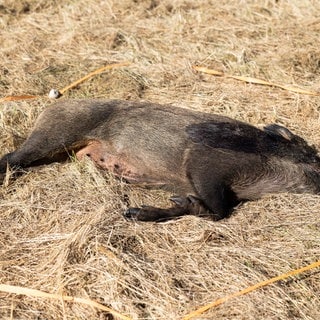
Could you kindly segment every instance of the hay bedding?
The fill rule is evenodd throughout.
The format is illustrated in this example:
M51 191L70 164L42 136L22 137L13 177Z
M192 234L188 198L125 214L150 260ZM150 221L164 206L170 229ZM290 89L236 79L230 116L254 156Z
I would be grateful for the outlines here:
M93 78L68 93L70 97L99 97L148 100L228 115L258 125L275 122L285 125L320 147L319 98L294 94L279 89L240 83L232 79L221 79L193 72L190 65L199 64L232 74L254 77L285 84L298 84L315 91L320 80L319 23L320 3L311 0L283 1L127 1L5 1L0 4L0 96L16 94L46 95L52 87L61 88L89 72L108 63L128 60L134 62L132 66L111 71ZM129 186L97 170L89 162L65 164L56 164L30 171L24 176L1 187L0 196L0 282L55 293L92 299L136 319L179 319L199 306L263 280L319 259L320 227L319 197L308 195L274 195L241 206L230 219L215 223L190 216L169 224L136 224L125 221L121 214L128 204L166 204L168 195L163 191L147 191ZM320 319L320 297L319 272L315 270L230 301L205 313L200 319ZM81 304L2 293L0 297L0 319L114 319L110 314ZM26 137L36 117L51 102L44 98L31 101L2 103L0 111L1 154L10 151Z

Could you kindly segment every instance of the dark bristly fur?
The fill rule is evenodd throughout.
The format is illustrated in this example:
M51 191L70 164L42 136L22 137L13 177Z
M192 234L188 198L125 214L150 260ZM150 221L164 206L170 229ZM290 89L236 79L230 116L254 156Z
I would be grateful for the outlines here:
M192 111L186 109L143 102L139 103L113 100L65 100L48 107L39 117L31 134L19 149L4 156L0 161L0 173L4 176L8 165L13 169L25 168L64 159L74 151L79 159L87 155L100 167L108 170L132 183L140 183L165 186L179 195L171 198L174 205L169 208L157 208L153 207L131 208L126 211L125 217L145 221L162 221L188 214L213 217L214 221L228 216L234 207L243 201L256 199L267 193L282 192L301 192L320 193L320 160L315 149L285 128L274 124L268 126L261 130L252 126L226 117Z

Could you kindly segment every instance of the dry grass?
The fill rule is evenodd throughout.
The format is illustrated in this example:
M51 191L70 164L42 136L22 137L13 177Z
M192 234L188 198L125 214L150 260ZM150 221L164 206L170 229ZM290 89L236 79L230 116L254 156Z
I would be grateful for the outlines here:
M320 51L318 43L320 27L320 2L309 0L188 1L184 0L113 1L3 0L0 5L0 97L15 94L46 95L51 88L61 88L91 71L111 62L132 61L132 66L111 71L93 78L66 94L71 97L99 97L148 100L163 103L169 102L189 108L228 115L258 125L274 122L282 123L320 148L320 125L319 98L291 93L279 89L241 83L231 79L218 78L193 72L191 65L198 64L232 74L254 77L285 84L298 84L312 90L319 90ZM187 217L169 224L136 224L125 221L121 215L126 206L127 195L132 204L165 204L168 196L165 192L136 189L97 171L90 163L72 163L41 167L0 188L0 283L22 286L46 291L93 299L136 319L179 319L196 307L255 283L319 259L320 229L320 214L319 197L308 195L275 195L241 206L230 219L216 223L193 217ZM226 303L205 313L200 319L320 319L320 277L317 269L287 281L278 283ZM80 304L0 293L0 319L114 319L108 314ZM12 150L29 132L36 117L51 101L44 98L31 101L2 103L0 107L1 154Z

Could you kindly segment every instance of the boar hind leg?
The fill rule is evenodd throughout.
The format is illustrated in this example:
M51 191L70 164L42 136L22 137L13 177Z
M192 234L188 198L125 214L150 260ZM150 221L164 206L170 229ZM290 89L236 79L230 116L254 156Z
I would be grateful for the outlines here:
M13 152L7 154L3 156L0 160L0 173L5 173L8 165L12 169L18 170L38 165L47 164L58 161L62 161L68 159L68 153L72 148L63 142L50 140L46 137L45 133L33 132L27 140L23 143L21 147Z
M61 153L56 153L53 155L47 155L35 152L37 151L32 152L28 152L23 149L20 149L5 155L0 159L0 173L6 172L7 166L15 170L17 170L39 165L46 164L57 161L61 161L67 159L67 154Z
M191 196L183 197L175 196L170 199L174 204L174 206L167 208L160 208L149 206L144 206L140 208L130 208L124 213L124 217L129 220L146 221L162 222L177 218L186 215L208 216L210 214L201 201L201 200L190 195Z

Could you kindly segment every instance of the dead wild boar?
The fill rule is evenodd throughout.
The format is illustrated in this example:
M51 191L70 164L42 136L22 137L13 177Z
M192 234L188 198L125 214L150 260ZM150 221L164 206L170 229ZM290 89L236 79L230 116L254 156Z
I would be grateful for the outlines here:
M129 208L124 214L126 218L144 221L163 221L185 215L210 216L214 221L229 216L234 207L244 201L256 199L267 193L289 192L302 193L320 193L320 160L315 149L307 144L303 139L281 126L275 124L267 126L262 130L248 124L223 116L192 111L186 109L144 102L135 102L111 100L64 100L49 106L39 117L32 132L19 149L2 157L0 161L0 174L4 176L8 166L16 170L62 160L74 153L78 159L88 156L100 168L108 170L128 182L157 186L164 186L178 196L172 196L173 207L161 208L146 206L139 208Z

